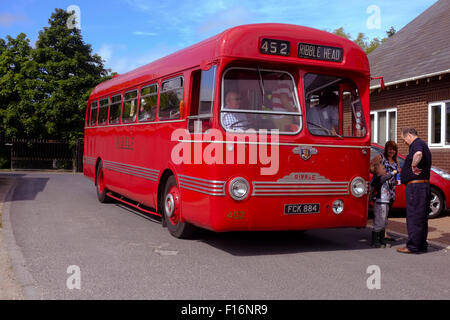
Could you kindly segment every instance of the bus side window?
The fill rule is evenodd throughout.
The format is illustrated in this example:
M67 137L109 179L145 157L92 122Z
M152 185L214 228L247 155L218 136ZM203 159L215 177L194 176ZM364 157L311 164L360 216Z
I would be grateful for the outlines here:
M139 109L139 122L150 121L154 121L156 117L157 102L158 94L158 84L152 84L152 85L145 87L141 89Z
M98 105L98 101L95 101L91 103L90 118L90 126L96 126L97 122Z
M100 100L100 104L98 118L98 125L106 125L107 121L108 111L109 99L107 98L105 99Z
M125 93L125 97L123 107L122 119L123 123L131 123L136 121L137 108L138 102L138 92L139 91L135 90L133 91Z
M116 124L120 123L120 119L122 100L122 95L116 95L111 98L110 110L109 115L109 124Z
M206 71L196 71L193 75L192 97L190 114L188 123L189 131L192 132L203 132L212 126L211 122L212 118L214 101L215 85L216 71L217 67L215 66Z
M180 118L180 104L183 98L183 94L184 82L182 77L178 77L163 82L161 87L159 109L159 113L158 115L160 120L171 120Z

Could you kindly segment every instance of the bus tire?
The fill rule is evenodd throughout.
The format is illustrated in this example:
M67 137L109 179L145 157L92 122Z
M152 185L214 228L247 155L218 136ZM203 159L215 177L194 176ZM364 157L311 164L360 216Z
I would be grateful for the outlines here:
M111 198L108 197L107 194L108 191L105 186L104 180L104 176L102 163L101 160L97 168L96 177L96 187L97 195L99 202L103 203L107 203L111 202Z
M194 226L186 222L181 222L181 195L174 176L173 175L168 178L165 187L162 202L162 209L167 226L168 229L171 235L177 238L183 239L188 238L193 234L195 230Z

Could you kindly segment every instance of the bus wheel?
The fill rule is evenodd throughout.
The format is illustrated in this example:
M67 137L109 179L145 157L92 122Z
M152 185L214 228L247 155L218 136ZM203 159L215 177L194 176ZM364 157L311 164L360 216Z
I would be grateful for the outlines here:
M102 162L100 162L98 168L97 167L96 180L96 185L97 195L99 202L103 203L107 203L110 202L110 198L106 195L108 190L106 189L104 181L104 175L103 171Z
M187 238L191 236L195 230L194 226L188 223L180 221L181 211L181 196L174 176L170 176L166 183L163 200L162 207L163 212L164 210L164 218L166 221L169 232L176 238Z

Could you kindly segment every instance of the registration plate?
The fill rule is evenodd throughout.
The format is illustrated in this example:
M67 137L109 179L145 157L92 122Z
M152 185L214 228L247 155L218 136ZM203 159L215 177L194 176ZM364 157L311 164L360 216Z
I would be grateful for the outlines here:
M314 203L312 204L286 204L284 207L284 214L288 215L305 214L315 214L320 213L320 204Z

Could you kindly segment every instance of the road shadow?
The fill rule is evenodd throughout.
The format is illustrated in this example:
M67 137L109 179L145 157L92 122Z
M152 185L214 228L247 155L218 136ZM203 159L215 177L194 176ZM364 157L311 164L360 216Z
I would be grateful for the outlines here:
M7 178L17 179L15 188L12 196L9 200L13 202L16 201L24 201L35 200L38 194L44 190L50 178L34 177L25 175L27 174L5 173L0 173L0 184L2 183L1 181Z
M198 241L206 244L235 256L254 256L295 254L309 252L357 251L358 250L380 250L375 248L370 247L372 229L370 226L365 228L354 228L322 229L302 231L256 231L226 232L218 233L204 229L197 228L193 236L186 240L178 240L181 241ZM113 203L122 209L149 221L160 224L162 218L142 212L131 206L118 202ZM407 238L397 234L392 237L397 240L389 243L395 247L406 246ZM442 248L430 245L429 252L442 250Z
M371 250L370 244L371 230L365 228L361 229L347 228L341 229L328 229L301 231L296 231L238 232L216 233L205 230L201 230L196 234L195 239L205 243L235 256L255 256L264 255L295 254L305 252L320 252L341 251L364 250Z

